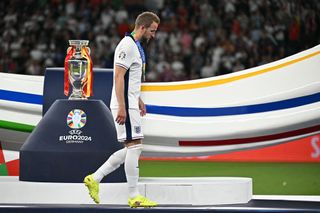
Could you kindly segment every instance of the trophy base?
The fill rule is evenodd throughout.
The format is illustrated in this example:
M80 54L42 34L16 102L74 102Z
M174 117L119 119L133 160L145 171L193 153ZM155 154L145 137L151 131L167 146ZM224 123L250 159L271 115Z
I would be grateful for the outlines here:
M20 180L25 181L50 182L57 182L78 183L82 182L85 176L94 172L116 151L124 147L117 140L116 132L112 115L110 111L104 103L100 100L88 100L84 101L78 100L56 100L46 113L20 149ZM126 182L125 172L122 165L121 167L103 179L103 182ZM80 112L81 120L76 120L74 116L76 112Z
M86 97L79 97L75 96L73 97L71 96L67 99L70 100L88 100L88 98Z
M89 99L85 96L86 95L80 92L78 93L73 93L69 96L68 100L87 100Z

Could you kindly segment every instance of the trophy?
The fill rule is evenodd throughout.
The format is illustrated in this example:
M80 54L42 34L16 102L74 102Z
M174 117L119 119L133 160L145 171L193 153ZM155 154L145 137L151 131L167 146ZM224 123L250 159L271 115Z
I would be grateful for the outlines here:
M92 61L90 57L90 50L88 46L89 42L88 40L69 40L69 44L70 46L67 51L67 55L65 61L64 89L64 93L67 97L69 93L69 84L71 84L72 88L71 94L68 100L85 100L92 95Z

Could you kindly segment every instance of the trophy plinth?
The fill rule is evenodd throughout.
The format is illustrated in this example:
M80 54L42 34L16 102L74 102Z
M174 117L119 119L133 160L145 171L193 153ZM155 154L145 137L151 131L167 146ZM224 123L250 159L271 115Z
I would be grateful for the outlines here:
M20 174L19 179L22 181L56 182L81 183L86 175L93 173L96 170L115 152L123 148L121 144L117 142L117 137L112 115L110 111L102 101L93 99L85 100L70 100L60 99L55 101L38 124L20 149ZM126 182L123 166L122 169L115 171L103 180L103 182Z

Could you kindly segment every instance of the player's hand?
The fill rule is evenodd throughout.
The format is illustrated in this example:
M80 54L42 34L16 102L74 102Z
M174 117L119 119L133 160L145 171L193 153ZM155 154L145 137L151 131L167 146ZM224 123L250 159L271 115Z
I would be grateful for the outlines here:
M115 120L119 125L123 125L124 124L126 120L126 115L127 117L125 107L119 107L116 119Z
M146 107L143 101L139 98L139 106L140 114L141 116L145 116L146 114Z

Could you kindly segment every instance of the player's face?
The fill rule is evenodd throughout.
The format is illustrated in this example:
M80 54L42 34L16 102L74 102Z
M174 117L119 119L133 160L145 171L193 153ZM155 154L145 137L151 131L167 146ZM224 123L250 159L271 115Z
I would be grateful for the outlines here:
M143 35L143 40L144 40L148 42L151 38L154 38L158 27L158 24L155 22L153 22L150 26L146 28L145 33Z

